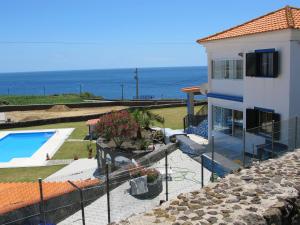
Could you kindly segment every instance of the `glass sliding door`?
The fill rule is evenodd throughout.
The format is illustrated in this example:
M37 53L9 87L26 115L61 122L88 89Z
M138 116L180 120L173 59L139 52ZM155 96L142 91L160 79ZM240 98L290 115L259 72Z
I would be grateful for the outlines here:
M221 132L228 135L238 137L240 138L242 136L243 124L243 112L235 110L220 107L216 106L213 106L212 109L213 126L213 130L216 131Z

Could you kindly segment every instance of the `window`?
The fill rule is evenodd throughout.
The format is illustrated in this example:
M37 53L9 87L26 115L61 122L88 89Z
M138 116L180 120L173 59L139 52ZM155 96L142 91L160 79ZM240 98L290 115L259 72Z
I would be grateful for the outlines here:
M258 108L253 108L255 109L247 109L246 112L246 127L248 132L250 132L264 135L270 137L272 137L272 133L274 130L274 138L277 139L280 137L280 115L271 111L272 110L266 110ZM273 125L273 120L274 122L274 128Z
M277 77L278 75L278 52L273 51L275 52L263 52L247 53L246 56L246 76L263 77Z
M232 136L238 137L242 137L243 123L243 112L235 110L219 107L217 106L213 106L213 129L214 131L218 131L229 135Z
M243 79L243 61L241 60L213 60L212 63L212 78L215 79Z

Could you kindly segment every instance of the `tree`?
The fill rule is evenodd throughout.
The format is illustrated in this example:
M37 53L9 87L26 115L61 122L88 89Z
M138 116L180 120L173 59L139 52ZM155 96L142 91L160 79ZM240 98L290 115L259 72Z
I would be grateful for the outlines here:
M147 129L145 130L150 129L150 126L155 124L153 123L157 122L160 123L164 123L164 118L161 116L152 112L149 110L145 108L138 108L131 110L131 114L139 126L137 132L137 138L140 139L142 138L141 132L142 128Z
M138 128L138 125L134 119L130 114L128 111L120 111L116 112L112 112L101 117L100 118L96 126L96 131L98 135L108 140L113 140L117 148L120 148L124 141L135 136Z

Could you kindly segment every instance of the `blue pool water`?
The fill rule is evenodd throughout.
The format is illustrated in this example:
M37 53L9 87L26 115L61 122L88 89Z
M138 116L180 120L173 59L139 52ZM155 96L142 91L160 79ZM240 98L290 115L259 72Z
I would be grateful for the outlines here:
M0 162L7 162L14 158L17 158L30 157L45 143L49 140L55 132L36 132L34 133L12 133L7 135L1 139L0 140Z

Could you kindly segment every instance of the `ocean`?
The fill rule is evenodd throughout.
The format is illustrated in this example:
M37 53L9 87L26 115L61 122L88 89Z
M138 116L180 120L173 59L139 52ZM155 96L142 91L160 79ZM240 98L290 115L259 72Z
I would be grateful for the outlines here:
M65 71L28 72L8 73L0 73L0 95L48 95L66 93L73 93L90 92L97 96L101 96L107 99L120 99L122 95L122 83L124 87L124 98L131 99L135 97L135 86L134 73L135 69L105 69L101 70L87 70ZM139 85L139 96L151 96L156 99L163 98L186 98L186 95L179 90L184 87L199 85L207 81L207 67L166 67L164 68L142 68L138 69Z

